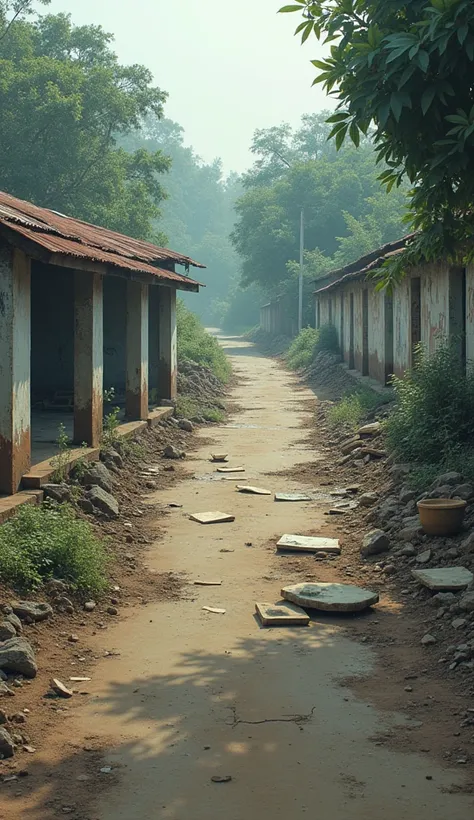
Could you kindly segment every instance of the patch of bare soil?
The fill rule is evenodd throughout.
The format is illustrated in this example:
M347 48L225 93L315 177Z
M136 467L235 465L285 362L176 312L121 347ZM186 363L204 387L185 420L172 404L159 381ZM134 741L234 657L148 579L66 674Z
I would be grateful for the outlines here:
M412 569L421 568L415 557L399 555L406 542L399 540L400 518L386 528L392 545L388 553L362 559L360 549L365 534L376 527L387 525L380 521L379 512L388 498L399 497L402 481L396 469L387 459L374 459L365 464L356 460L342 465L341 443L348 438L347 431L334 431L327 421L327 411L332 402L314 400L307 408L314 411L311 420L303 425L304 435L297 445L315 451L315 461L297 465L280 473L324 493L351 487L355 499L366 493L377 494L377 507L359 506L340 515L329 516L324 536L340 538L342 556L318 560L310 555L274 554L275 539L268 541L267 548L274 555L271 572L284 576L301 576L300 581L342 582L360 585L379 592L381 602L377 609L349 620L348 633L374 649L378 662L370 678L339 681L379 710L409 712L409 720L401 719L399 727L373 738L374 745L388 745L399 750L428 754L449 764L459 765L467 776L466 791L474 791L474 672L470 663L452 664L458 646L474 641L474 615L433 607L432 593L418 585L412 575ZM418 533L413 539L417 556L430 547L433 553L427 567L460 565L474 568L474 556L460 547L468 532L464 531L460 536L439 540ZM333 387L329 378L324 381L325 395L335 398L340 392L340 380ZM428 633L435 635L436 643L431 646L421 646L421 639ZM461 627L452 627L457 617L465 621ZM412 507L400 514L415 514L414 501ZM316 535L321 531L311 530L303 534ZM315 620L325 621L324 614L318 614ZM379 438L374 446L384 447ZM316 383L316 393L322 392Z
M100 658L114 656L116 649L107 641L107 631L111 623L132 613L133 607L146 605L151 600L176 599L182 594L186 578L170 573L155 573L146 569L147 551L151 545L158 549L162 531L160 524L170 512L170 506L160 503L159 490L176 486L176 505L179 506L179 484L186 475L196 446L193 434L179 429L174 421L165 421L139 435L124 451L124 467L115 471L114 494L120 506L120 516L114 520L86 515L78 506L77 515L89 520L100 537L107 539L111 558L109 593L97 602L92 612L84 611L84 601L67 592L74 605L74 613L59 612L45 591L23 598L52 602L54 614L44 622L24 624L23 633L34 649L39 672L32 681L20 675L10 675L7 682L11 694L0 697L0 721L13 737L16 747L14 757L0 762L0 787L22 796L42 788L41 776L46 790L51 771L40 773L36 765L31 777L35 753L47 747L51 760L58 759L64 778L64 789L55 795L54 807L60 816L76 805L75 792L83 794L85 781L104 780L105 774L100 772L103 746L90 737L85 751L71 743L71 757L60 758L61 742L56 742L55 731L67 717L73 703L89 695L87 678L93 678L95 664ZM72 700L60 698L52 693L49 682L56 677L75 693ZM164 448L170 444L186 453L186 460L163 458ZM0 585L0 604L18 600L18 595L12 590ZM78 775L77 756L82 755L83 767ZM158 469L152 478L146 472L151 465ZM107 773L106 783L113 786L113 776ZM74 811L74 818L88 817ZM0 819L7 820L0 807ZM76 676L84 681L72 681ZM97 636L101 638L99 650ZM77 783L71 780L72 772Z

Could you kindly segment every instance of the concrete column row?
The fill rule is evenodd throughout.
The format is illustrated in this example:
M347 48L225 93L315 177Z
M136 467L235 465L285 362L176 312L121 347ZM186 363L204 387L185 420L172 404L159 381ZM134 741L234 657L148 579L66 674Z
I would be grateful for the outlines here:
M21 251L7 247L0 248L0 493L13 494L19 489L23 475L31 467L31 402L30 397L31 367L31 284L30 259ZM157 399L176 399L177 380L176 290L163 286L150 286L128 280L127 293L126 327L122 329L126 337L126 415L129 420L147 419L149 410L148 398L150 358L155 362ZM103 420L103 279L101 274L76 271L74 285L74 442L95 447L100 444ZM157 349L149 351L149 337ZM149 323L154 331L149 336Z

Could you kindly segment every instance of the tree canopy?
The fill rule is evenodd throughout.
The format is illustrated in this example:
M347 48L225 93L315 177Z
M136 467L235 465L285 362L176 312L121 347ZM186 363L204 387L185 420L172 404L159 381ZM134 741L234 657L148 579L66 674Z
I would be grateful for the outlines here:
M151 237L152 219L158 215L158 205L165 195L158 176L169 168L169 159L160 150L152 153L140 149L130 154L116 144L120 136L139 126L142 118L151 112L157 117L162 116L165 93L153 85L151 72L142 65L122 66L111 48L112 37L99 26L74 26L68 14L48 15L32 20L22 18L22 13L29 10L30 4L6 1L0 5L0 188L36 203L139 237Z
M305 233L306 301L311 304L310 291L313 279L353 260L376 247L399 237L404 233L403 219L406 212L406 192L403 186L387 195L380 187L374 151L369 139L364 139L359 148L347 146L338 153L333 143L326 141L332 126L326 123L329 111L304 117L300 128L293 130L286 124L256 132L251 148L256 157L254 165L243 177L245 191L236 204L237 221L231 238L242 260L242 282L244 286L256 285L269 297L281 292L294 291L296 302L299 247L299 230L300 210L304 210Z
M303 13L303 20L296 29L305 42L312 33L330 44L330 53L325 59L312 61L318 72L315 80L339 101L338 109L328 120L334 125L331 134L338 148L347 136L357 145L370 128L379 159L385 164L380 178L389 189L407 177L413 186L411 198L415 226L423 230L423 241L419 246L428 255L453 248L456 240L473 234L471 211L474 199L474 7L472 0L311 0L296 0L280 11Z

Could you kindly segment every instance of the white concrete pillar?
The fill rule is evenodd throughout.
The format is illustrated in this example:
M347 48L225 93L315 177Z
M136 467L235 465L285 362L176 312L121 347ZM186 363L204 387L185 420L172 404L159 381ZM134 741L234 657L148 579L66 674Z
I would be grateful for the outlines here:
M137 282L127 281L127 288L126 369L126 414L129 419L138 419L147 420L149 411L148 404L148 346L149 342L148 321L149 316L148 297L148 285L144 285Z
M103 420L103 284L101 275L84 271L75 271L75 326L74 393L74 441L79 444L86 443L92 447L97 447L101 441Z
M177 337L176 314L176 290L171 287L160 286L159 313L159 399L175 400L177 396Z
M18 492L23 474L28 471L31 465L31 440L30 375L31 341L31 295L30 260L23 252L6 245L0 248L0 493L12 494Z

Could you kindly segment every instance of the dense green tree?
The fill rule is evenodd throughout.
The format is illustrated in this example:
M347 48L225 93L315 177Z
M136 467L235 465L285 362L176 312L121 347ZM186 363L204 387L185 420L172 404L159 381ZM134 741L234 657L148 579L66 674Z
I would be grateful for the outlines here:
M151 236L152 221L159 213L157 206L165 195L158 176L169 168L169 159L160 151L150 153L142 149L130 154L117 145L117 138L138 126L144 116L151 111L157 117L161 117L166 94L152 85L152 75L143 65L121 66L111 48L111 36L98 26L74 26L67 14L49 15L33 20L7 18L7 12L23 5L19 2L0 5L0 30L8 31L0 42L0 188L25 199L140 237Z
M316 80L339 101L338 111L331 118L335 140L339 146L348 135L356 145L371 126L379 158L386 164L380 179L389 187L407 177L413 186L411 200L416 226L423 230L416 249L429 257L445 250L453 250L459 240L471 239L474 234L474 3L469 0L307 0L295 0L280 11L303 13L304 17L297 30L305 41L313 33L331 43L330 53L325 59L312 61L318 71Z

